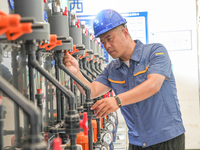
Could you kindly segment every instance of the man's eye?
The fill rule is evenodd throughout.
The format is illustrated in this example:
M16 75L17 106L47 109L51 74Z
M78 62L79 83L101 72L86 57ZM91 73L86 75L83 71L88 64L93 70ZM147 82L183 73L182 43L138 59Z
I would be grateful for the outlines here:
M106 40L110 41L114 38L111 37Z

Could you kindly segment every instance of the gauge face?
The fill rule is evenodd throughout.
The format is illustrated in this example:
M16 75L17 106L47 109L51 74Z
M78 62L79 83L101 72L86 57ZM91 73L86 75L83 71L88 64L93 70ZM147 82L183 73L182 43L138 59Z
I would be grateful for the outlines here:
M116 120L114 116L112 116L114 115L110 116L110 120L114 123L116 122Z
M106 127L110 132L113 132L114 128L112 123L108 123L107 122Z
M104 146L103 147L102 145L101 150L109 150Z
M95 150L108 150L110 149L103 145L98 144L100 145L96 145Z
M113 117L117 117L117 112L116 112L111 113L115 116Z
M103 134L102 137L103 142L107 143L109 145L112 141L112 137L110 133L106 132L103 132L105 133L101 133Z

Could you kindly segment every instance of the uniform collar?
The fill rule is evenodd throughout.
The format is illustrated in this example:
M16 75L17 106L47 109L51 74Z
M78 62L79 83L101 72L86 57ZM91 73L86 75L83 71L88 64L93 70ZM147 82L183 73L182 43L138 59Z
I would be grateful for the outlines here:
M136 44L135 48L131 57L131 60L138 62L141 60L143 47L143 43L142 42L138 40L133 40L137 43ZM122 66L123 62L121 59L118 58L114 61L116 61L115 69L117 69Z

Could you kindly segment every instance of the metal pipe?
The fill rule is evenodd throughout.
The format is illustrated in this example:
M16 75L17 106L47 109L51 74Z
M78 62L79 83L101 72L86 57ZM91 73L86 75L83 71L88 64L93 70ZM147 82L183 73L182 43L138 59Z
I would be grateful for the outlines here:
M32 67L39 71L42 75L50 81L51 81L52 85L53 83L55 87L56 86L59 90L63 92L68 99L69 101L68 100L69 106L69 110L73 110L75 109L75 105L74 100L75 102L74 98L75 100L73 93L69 90L67 89L63 86L51 75L44 69L42 68L36 60L32 59L30 62ZM34 54L29 54L32 55Z
M60 69L61 69L67 74L76 82L85 90L86 100L87 101L91 101L90 96L91 92L90 88L81 81L74 75L63 65L62 58L62 53L60 53L57 55L58 59L58 65Z
M14 118L15 124L14 122L15 128L15 146L17 147L19 146L21 142L20 137L20 121L19 110L19 106L14 103ZM17 50L13 50L12 53L12 62L13 78L13 85L17 90L18 88L18 70L17 72L18 67L18 63L16 58L18 54Z
M83 63L83 67L93 78L97 78L95 77L97 76L92 73L94 72L90 72L92 71L88 68L86 62L87 64L87 62L86 58L84 58L82 59Z
M64 104L65 98L63 93L61 93L61 120L64 120L65 114L65 106L64 108L65 105Z
M57 87L56 90L56 100L57 104L56 102L57 106L57 122L61 122L61 93ZM55 64L55 72L56 78L59 82L60 80L60 73L58 64L58 60L56 56L54 56Z
M93 102L90 98L91 91L89 87L83 83L75 76L63 65L62 60L62 53L58 53L57 57L59 58L58 61L59 61L58 65L59 63L59 68L61 69L71 77L78 84L85 90L86 100L85 98L86 102L84 103L84 107L88 113L88 124L89 130L88 129L89 136L88 134L89 146L89 150L93 150L93 132L92 121L92 117L93 111L90 110L90 109L93 104ZM71 142L73 142L72 140Z
M91 70L97 74L98 75L100 75L100 71L99 73L94 67L94 65L93 61L90 61L90 66Z
M3 138L4 132L3 133L4 119L4 108L5 110L4 105L1 104L1 97L0 99L0 149L4 150L3 149L3 140L4 142Z
M68 132L71 138L70 140L75 142L71 143L70 149L72 150L76 149L76 136L78 132L79 134L79 115L77 111L75 109L75 99L74 94L59 83L55 78L39 65L39 64L36 60L35 53L36 49L34 48L36 44L33 42L34 43L29 43L30 45L29 44L30 49L28 49L29 54L30 62L31 67L35 68L38 71L63 93L67 97L69 109L65 117L65 122L66 128L65 126L66 132L67 134Z
M99 70L99 67L97 62L95 62L95 69L101 74L102 71Z
M28 60L29 74L29 88L30 100L34 102L32 103L35 103L35 90L34 75L34 69L31 65L31 62L30 62L32 58L30 57L32 56L28 55ZM37 49L37 45L36 44L32 44L32 40L31 43L28 42L25 44L26 50L33 51L36 49Z
M35 97L37 100L37 106L40 108L41 114L40 113L41 117L40 115L41 122L41 130L39 131L44 132L43 123L43 102L42 101L44 96L43 95L40 90L39 92L38 90L38 92L35 96Z
M20 75L23 82L22 85L22 89L21 89L23 93L23 94L28 100L29 94L28 96L27 80L27 75L26 64L27 66L26 57L27 59L26 54L25 45L23 44L21 45L20 54L20 66L21 73ZM24 137L27 137L29 133L29 116L28 118L27 114L23 113L24 121L24 129L23 133ZM19 73L20 71L18 71L18 75Z
M96 119L97 123L97 142L100 142L101 138L101 133L100 135L101 131L100 122L100 118L98 118Z
M93 81L81 68L80 70L83 75L89 82L93 82Z
M49 88L48 84L49 84L47 79L45 77L45 89L46 93L45 96L46 94L45 101L46 99L45 108L45 127L48 127L49 125L49 121L50 123L49 118L49 105L48 105L50 101ZM44 67L49 73L50 71L49 61L49 57L48 55L45 59L45 63Z

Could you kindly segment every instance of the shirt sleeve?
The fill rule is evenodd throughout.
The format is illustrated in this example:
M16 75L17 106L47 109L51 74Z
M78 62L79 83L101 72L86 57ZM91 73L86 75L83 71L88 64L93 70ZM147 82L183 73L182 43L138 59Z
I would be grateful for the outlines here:
M94 80L97 81L111 88L111 85L109 80L108 79L108 75L109 75L108 71L109 65L107 65L105 69L104 68L103 72Z
M170 78L171 76L172 71L171 68L171 61L169 57L168 53L166 49L163 45L159 44L155 44L152 48L150 52L149 61L150 59L149 63L149 67L147 71L147 74L151 74L155 73L156 74L160 74L166 77L166 78Z

